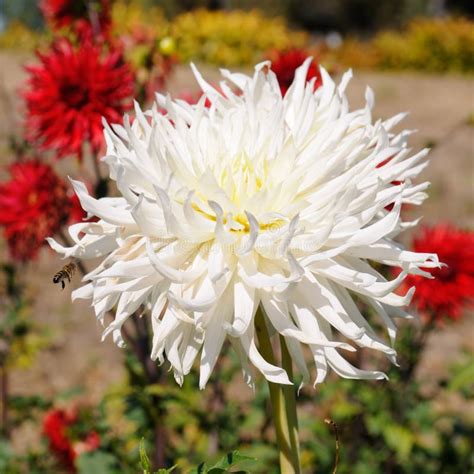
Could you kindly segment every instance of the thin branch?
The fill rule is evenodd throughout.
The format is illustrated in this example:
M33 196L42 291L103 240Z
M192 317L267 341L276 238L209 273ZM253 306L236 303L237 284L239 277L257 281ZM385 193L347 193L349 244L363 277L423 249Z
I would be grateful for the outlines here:
M335 461L333 470L333 474L336 474L339 462L339 438L337 424L332 420L328 418L327 417L324 421L325 423L330 425L334 429L335 437L335 444L336 448L335 457Z
M1 433L4 437L8 439L10 434L9 426L8 413L8 370L4 361L0 366L0 392L1 414Z
M94 156L96 155L92 153L91 156L93 164L94 171L97 179L97 182L99 182L103 179L102 178L98 161L97 156Z
M94 189L94 194L97 199L104 197L108 195L108 181L107 177L103 178L101 174L98 157L93 153L90 154L92 160L94 172L96 177L96 181Z

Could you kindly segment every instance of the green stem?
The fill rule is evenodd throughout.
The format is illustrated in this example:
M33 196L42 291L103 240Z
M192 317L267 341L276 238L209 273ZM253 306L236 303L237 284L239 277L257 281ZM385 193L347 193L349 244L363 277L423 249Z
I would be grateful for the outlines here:
M279 452L280 470L281 474L301 474L301 469L298 439L298 429L295 398L294 387L268 382L273 416ZM271 364L276 365L273 349L262 310L259 308L256 315L255 322L255 326L260 350L264 358ZM287 367L291 365L291 359L289 356L286 345L282 345L282 350L284 363ZM289 378L292 376L292 370L287 370Z
M299 472L301 472L300 457L300 451L298 429L298 425L296 401L296 389L295 385L283 385L282 388L285 400L286 409L289 426L289 434L290 444L295 466L298 466ZM283 336L280 336L280 341L282 356L282 367L287 373L290 380L294 383L293 373L292 360L287 348L285 340Z

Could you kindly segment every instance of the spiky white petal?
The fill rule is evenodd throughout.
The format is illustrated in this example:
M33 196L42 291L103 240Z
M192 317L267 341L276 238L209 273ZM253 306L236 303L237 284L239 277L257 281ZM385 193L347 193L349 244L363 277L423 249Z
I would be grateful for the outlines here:
M94 199L82 183L72 181L83 208L99 222L75 224L68 230L75 244L67 249L50 238L51 247L65 257L103 258L102 263L86 277L87 285L75 291L73 297L91 299L97 316L103 322L106 311L115 310L115 319L104 331L122 344L120 329L130 315L141 307L149 308L153 331L152 358L161 362L167 357L180 384L199 355L201 388L207 383L226 337L230 339L240 358L249 382L248 360L271 382L290 384L286 371L267 362L258 351L253 320L258 306L263 307L267 325L285 338L289 351L306 381L309 376L301 345L308 345L317 368L316 383L323 382L329 366L344 378L384 378L382 372L357 369L342 357L340 350L355 350L352 345L334 339L338 333L358 346L380 351L395 363L395 349L376 334L353 300L354 294L372 307L386 328L392 343L397 333L393 318L407 316L401 308L409 303L413 290L402 296L393 292L409 273L428 275L425 269L440 266L436 255L408 252L391 239L410 225L401 221L400 212L403 203L419 204L425 199L427 183L411 184L426 165L426 149L411 156L407 145L408 131L395 135L391 130L403 117L403 113L385 121L372 122L373 91L366 90L366 107L351 112L344 92L352 73L345 74L338 88L322 68L323 85L314 92L312 84L305 81L310 58L297 71L294 83L283 98L269 62L258 64L252 77L223 70L225 96L209 85L193 65L195 76L212 105L206 109L203 99L193 106L158 94L156 106L143 113L136 103L133 123L125 116L124 125L104 126L108 149L105 161L122 197ZM400 275L389 282L370 265L371 261L402 268Z

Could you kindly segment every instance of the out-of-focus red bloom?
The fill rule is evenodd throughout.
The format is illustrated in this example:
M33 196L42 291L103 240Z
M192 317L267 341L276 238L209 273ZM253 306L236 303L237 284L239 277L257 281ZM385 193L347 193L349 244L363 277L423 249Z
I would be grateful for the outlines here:
M183 90L177 97L177 99L185 100L188 104L193 105L197 104L200 99L203 95L203 91L199 91L194 93L188 90ZM211 102L208 97L206 97L205 102L205 107L208 108L211 106Z
M40 5L41 12L50 26L55 30L67 27L73 28L78 32L83 33L90 31L92 34L107 33L111 25L111 19L110 4L109 0L41 0Z
M70 225L75 223L86 222L96 222L100 219L98 217L94 216L87 218L87 212L83 208L78 197L71 186L68 189L68 196L70 200L70 207L68 219L67 223ZM86 182L86 186L90 195L93 195L94 193L91 186Z
M71 442L68 437L67 432L68 427L76 422L77 418L76 412L69 412L59 409L53 409L46 414L43 421L43 431L49 442L49 446L51 450L62 464L71 472L75 471L74 463L75 453Z
M71 199L68 195L68 189L66 183L54 171L49 165L33 160L11 164L9 169L11 178L8 182L0 184L0 225L4 227L4 233L12 256L17 260L26 261L34 258L45 241L46 237L55 234L68 219L71 206Z
M73 447L74 455L75 457L87 452L92 452L100 447L100 437L98 433L94 431L88 433L85 439L78 441L74 442Z
M49 442L49 447L66 469L71 472L75 472L75 461L76 457L84 453L94 451L100 447L100 435L95 431L90 431L83 437L79 439L72 439L70 431L79 421L79 412L75 409L68 410L58 409L51 409L45 416L43 422L43 431Z
M177 97L177 99L185 100L188 104L193 105L197 103L202 93L195 93L189 90L182 90Z
M199 90L194 92L189 90L184 90L179 93L176 98L182 100L186 101L189 105L196 105L205 93L201 90ZM204 104L205 108L210 108L212 104L212 100L206 96ZM220 86L212 85L215 90L224 97L226 97L225 93L221 90ZM240 96L243 92L239 89L234 89L233 92L235 95Z
M74 224L72 223L82 222L87 216L87 214L82 207L80 203L79 199L72 189L70 189L68 195L70 198L71 206L69 214L68 224Z
M460 230L448 224L441 224L433 227L424 227L418 237L414 239L413 250L417 252L433 252L438 254L439 260L447 265L445 268L427 270L436 278L428 279L419 276L409 275L405 281L406 286L416 286L413 302L421 314L432 315L438 320L445 318L458 319L462 316L464 308L474 303L474 232Z
M305 50L299 49L292 49L285 51L273 51L269 56L272 63L271 68L276 75L283 95L285 95L288 89L291 85L293 81L296 69L303 64L303 63L309 55ZM322 85L322 79L318 65L312 62L308 70L307 77L308 81L316 77L314 87L315 90Z
M391 159L392 161L393 156L391 156L377 165L376 168L379 168L390 162ZM391 211L396 203L393 202L384 207L387 211ZM390 183L394 186L398 186L404 183L402 182L404 181L395 180ZM404 209L408 206L405 203L403 206L402 204L402 209Z
M123 60L122 54L118 50L107 53L99 46L87 41L76 49L69 41L63 38L55 43L50 51L44 54L37 53L41 64L28 67L29 76L27 89L23 93L27 108L26 129L28 139L34 142L44 151L48 150L55 151L58 157L76 154L81 160L83 144L89 142L94 152L98 152L103 144L102 116L109 122L119 122L124 112L131 107L134 88L134 78L129 67Z

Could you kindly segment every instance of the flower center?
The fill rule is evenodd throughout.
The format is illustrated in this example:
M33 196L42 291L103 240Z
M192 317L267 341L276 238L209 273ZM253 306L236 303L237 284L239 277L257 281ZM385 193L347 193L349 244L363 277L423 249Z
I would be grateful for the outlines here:
M456 267L454 263L447 262L445 261L446 262L448 266L438 269L433 273L435 277L440 279L440 280L445 282L450 281L455 279L456 275Z
M220 186L227 194L232 201L239 208L242 204L243 198L248 199L258 193L263 187L266 182L266 172L264 162L260 167L256 167L246 154L241 154L233 160L233 162L224 167L220 172L216 173L218 182Z
M27 201L29 207L31 207L35 205L38 199L38 196L36 192L32 192L28 194Z
M77 109L81 109L87 105L90 101L89 92L88 88L82 87L78 84L67 83L61 86L60 91L61 96L66 103L72 108Z

